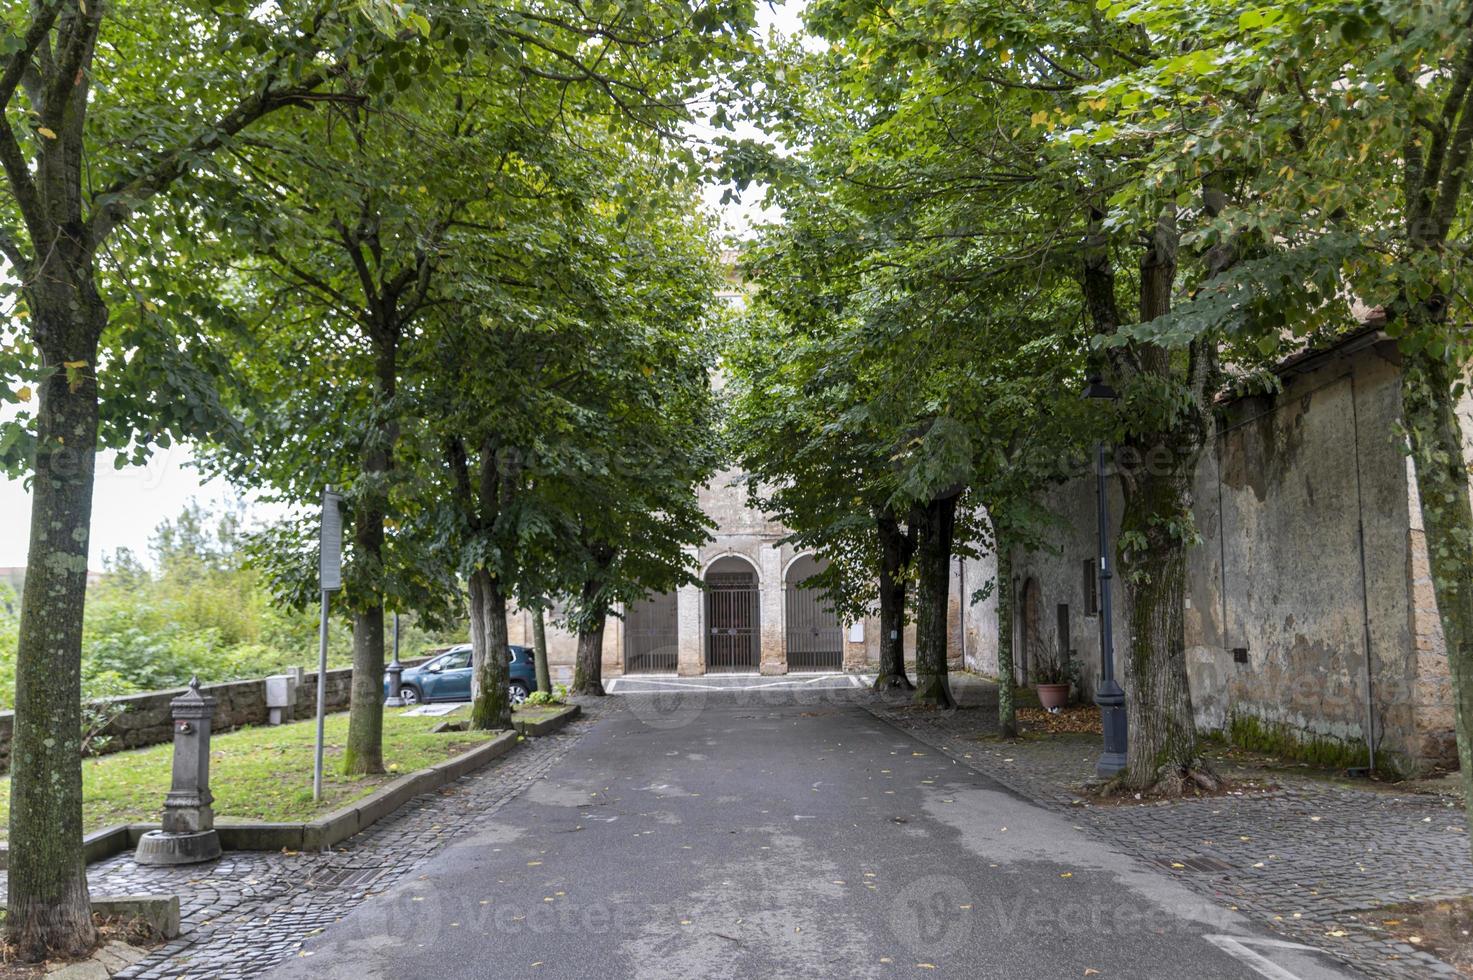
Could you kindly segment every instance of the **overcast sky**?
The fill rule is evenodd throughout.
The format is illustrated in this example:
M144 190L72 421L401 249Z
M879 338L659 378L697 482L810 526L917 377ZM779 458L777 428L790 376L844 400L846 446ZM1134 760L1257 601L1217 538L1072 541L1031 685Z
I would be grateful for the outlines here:
M177 446L156 454L148 466L115 469L108 454L98 459L89 565L101 570L104 555L126 547L148 562L147 545L158 523L178 514L192 498L219 509L234 499L230 487L222 481L202 481L199 474L190 464L189 448ZM28 546L30 505L28 492L20 481L9 481L0 476L0 567L25 565ZM723 187L711 185L705 189L706 204L719 213L724 232L741 235L763 214L755 207L755 191L743 203L720 205ZM789 35L795 30L802 0L791 0L773 10L764 5L759 12L762 24ZM754 135L750 129L740 135Z

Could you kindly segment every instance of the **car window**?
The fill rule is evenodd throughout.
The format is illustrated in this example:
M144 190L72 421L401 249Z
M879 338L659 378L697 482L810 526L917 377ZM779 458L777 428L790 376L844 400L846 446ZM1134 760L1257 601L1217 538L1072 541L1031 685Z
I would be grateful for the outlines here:
M453 651L445 656L440 665L444 669L462 669L470 666L471 651L467 650L461 651Z
M518 657L518 652L517 648L509 646L507 650L507 655L508 663L513 663L517 661Z

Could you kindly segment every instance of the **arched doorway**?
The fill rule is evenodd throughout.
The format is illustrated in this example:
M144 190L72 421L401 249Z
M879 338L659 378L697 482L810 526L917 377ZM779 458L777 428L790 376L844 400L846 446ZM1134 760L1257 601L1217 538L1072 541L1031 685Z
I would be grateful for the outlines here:
M1042 635L1040 586L1036 578L1030 576L1025 582L1022 594L1021 623L1021 655L1017 666L1021 675L1018 682L1026 685L1029 681L1030 673L1039 662L1041 654Z
M649 596L627 607L625 613L625 674L676 673L678 661L678 612L676 593L662 593Z
M787 665L789 672L841 670L843 663L843 633L838 617L819 589L803 585L806 580L821 572L825 565L808 554L793 560L785 576L785 602L786 624L785 637Z
M705 659L707 672L754 672L758 670L760 655L760 597L756 569L749 561L737 556L726 556L712 563L705 575Z

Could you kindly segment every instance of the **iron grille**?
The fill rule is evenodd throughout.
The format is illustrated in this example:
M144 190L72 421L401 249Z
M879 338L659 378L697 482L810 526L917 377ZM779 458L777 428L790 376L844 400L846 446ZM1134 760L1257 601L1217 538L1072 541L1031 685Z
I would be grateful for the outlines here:
M625 629L625 674L651 673L675 673L678 665L678 622L677 599L673 592L650 596L630 606L626 612Z
M707 578L706 605L706 672L752 672L757 671L760 657L760 598L752 575L743 573L711 574Z
M822 590L789 585L786 591L786 656L789 671L822 671L843 669L843 633L836 613L825 603Z

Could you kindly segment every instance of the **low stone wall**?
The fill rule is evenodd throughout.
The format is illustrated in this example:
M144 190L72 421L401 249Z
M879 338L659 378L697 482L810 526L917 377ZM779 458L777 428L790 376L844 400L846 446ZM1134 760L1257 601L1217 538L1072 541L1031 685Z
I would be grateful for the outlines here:
M171 741L173 734L170 701L184 692L182 688L129 695L109 700L125 708L101 734L112 736L104 752L115 752ZM268 720L264 677L248 680L202 685L201 690L218 701L211 729L218 732L245 726L265 724ZM350 704L352 667L327 671L327 711L332 712L346 710ZM293 720L309 718L315 713L317 694L317 673L304 673L297 688ZM0 772L8 771L14 720L13 711L0 712ZM402 660L406 666L414 666L430 658Z

